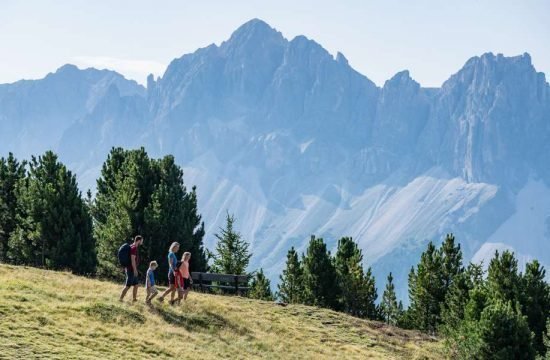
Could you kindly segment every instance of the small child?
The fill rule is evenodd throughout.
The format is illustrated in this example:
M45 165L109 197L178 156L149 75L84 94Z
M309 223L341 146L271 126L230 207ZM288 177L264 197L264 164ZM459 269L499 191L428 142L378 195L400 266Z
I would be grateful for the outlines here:
M186 251L183 255L182 259L182 263L179 270L183 279L183 300L185 301L193 283L192 278L190 275L189 268L189 262L191 257L191 253Z
M146 278L146 289L147 291L146 304L151 304L151 300L158 294L158 290L156 289L155 284L154 271L157 269L158 265L156 261L151 261L150 264L148 271L147 269Z

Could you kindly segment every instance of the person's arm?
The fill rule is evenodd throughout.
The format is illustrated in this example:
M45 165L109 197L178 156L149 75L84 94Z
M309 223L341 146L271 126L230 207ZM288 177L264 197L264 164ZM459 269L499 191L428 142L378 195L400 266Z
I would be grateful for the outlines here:
M175 259L171 256L169 258L169 264L170 268L174 274L175 275L176 270L175 266L177 262L177 259L175 263L173 260Z
M146 287L147 289L151 287L150 278L150 276L148 272L146 275Z
M138 275L136 263L136 255L131 255L131 261L134 274L135 277L139 276Z

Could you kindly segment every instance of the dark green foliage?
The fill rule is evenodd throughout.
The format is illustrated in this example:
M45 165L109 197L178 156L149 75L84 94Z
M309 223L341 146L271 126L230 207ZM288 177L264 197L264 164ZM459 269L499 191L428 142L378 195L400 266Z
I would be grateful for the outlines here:
M330 255L322 238L316 238L312 236L308 246L307 251L302 260L304 275L304 300L305 304L334 309L338 309L337 288L337 280L336 271Z
M391 271L388 276L386 286L383 294L381 303L380 308L381 316L384 322L391 325L397 325L402 315L402 304L397 302L397 299L395 291L395 287L393 283L393 277Z
M455 243L455 238L452 233L447 235L440 249L440 253L442 257L442 272L444 292L446 293L447 291L452 285L455 277L460 274L463 273L464 269L462 265L462 253L461 249L460 244Z
M549 319L546 324L546 331L543 335L543 340L545 355L541 355L538 359L543 360L550 360L550 319Z
M550 288L545 279L546 273L544 267L542 267L536 259L526 265L525 273L522 277L521 281L522 287L522 293L521 298L523 314L526 315L528 324L530 329L534 334L533 344L536 351L542 356L545 352L545 347L543 341L543 336L546 330L546 324L550 314Z
M470 264L466 270L456 275L446 294L444 303L442 309L442 320L443 324L441 329L444 335L451 336L458 328L465 316L465 310L470 298L470 291L473 290L476 284L481 284L483 281L483 271L480 265Z
M16 227L16 209L17 205L16 186L26 175L25 168L25 162L19 163L12 153L9 153L8 158L0 158L0 262L9 262L7 255L9 238Z
M62 164L57 160L57 156L51 152L47 152L37 159L33 157L31 162L28 176L18 182L16 194L17 198L17 224L9 239L8 255L15 264L25 264L56 269L69 269L77 273L94 273L96 262L95 245L92 235L92 224L87 207L82 198L77 185L75 176Z
M249 297L262 300L271 301L273 300L273 296L270 285L270 281L266 278L263 272L263 269L258 270L252 278L249 293Z
M234 226L235 220L234 216L227 213L226 218L226 227L220 229L220 233L214 235L218 240L216 247L216 253L211 255L213 259L212 270L218 273L241 275L245 274L252 254L249 253L249 244L242 238L241 234L234 230Z
M511 301L514 307L519 305L520 295L520 277L518 273L518 269L517 260L512 252L506 250L501 255L497 250L489 265L487 281L488 288L491 298L501 300L505 302Z
M409 276L409 289L410 305L409 310L413 326L418 329L434 334L441 320L440 316L441 306L445 298L445 282L443 278L442 262L442 256L435 246L430 242L425 252L421 255L421 259L416 269L411 269Z
M278 294L277 294L281 301L292 304L301 303L303 300L304 295L303 276L303 271L302 266L299 260L298 255L293 246L288 252L287 257L286 266L283 272L280 276L280 282L278 285Z
M339 298L339 309L354 316L374 319L378 319L378 310L375 303L377 296L377 290L375 286L375 280L369 267L365 274L362 264L363 258L362 253L357 244L349 237L345 237L339 240L336 254L334 260L338 285L333 291Z
M138 234L144 235L145 239L141 253L140 272L144 273L150 260L157 260L159 267L158 273L166 273L168 266L166 257L170 243L176 241L181 244L180 250L192 252L190 267L192 271L206 271L206 255L203 247L204 225L198 212L195 187L188 193L183 181L183 172L171 156L156 160L149 157L143 148L136 150L126 150L119 148L113 148L102 168L101 176L97 182L97 194L93 202L92 211L95 222L95 232L98 243L98 273L103 276L114 277L121 275L115 254L121 244Z
M511 302L504 302L499 299L483 310L477 329L481 342L481 347L479 350L479 359L533 359L535 354L531 342L531 334L525 317L515 311Z
M148 259L159 259L159 273L163 274L167 272L168 265L166 260L167 250L172 242L179 241L181 250L191 252L190 271L205 271L207 267L205 254L202 242L204 234L204 225L198 212L197 207L196 189L194 187L191 192L187 192L183 182L183 172L180 167L176 165L173 156L167 156L159 160L152 160L152 168L158 173L158 180L154 187L150 202L145 209L144 220L144 234L147 241L144 246L145 251Z

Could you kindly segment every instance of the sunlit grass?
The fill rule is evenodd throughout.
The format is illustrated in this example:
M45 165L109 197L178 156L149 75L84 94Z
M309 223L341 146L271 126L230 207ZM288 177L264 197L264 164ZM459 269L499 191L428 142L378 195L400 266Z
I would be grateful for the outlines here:
M143 303L144 291L140 288L139 303L118 303L119 285L75 276L68 273L45 271L31 268L0 265L0 359L157 359L174 358L217 359L221 358L242 359L364 359L368 358L393 359L407 358L416 359L442 359L440 343L418 333L389 327L377 322L365 321L327 310L304 306L279 306L272 303L231 296L217 296L192 292L187 302L178 308L156 302L151 309Z

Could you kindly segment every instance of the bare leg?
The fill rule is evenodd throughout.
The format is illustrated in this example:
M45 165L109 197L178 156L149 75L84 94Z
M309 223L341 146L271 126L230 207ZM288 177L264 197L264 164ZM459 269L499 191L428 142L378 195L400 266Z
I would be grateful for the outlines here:
M148 295L148 299L147 302L150 303L152 299L156 297L158 293L155 293Z
M172 292L172 301L173 299L173 291L175 290L175 286L174 285L170 285L163 293L159 298L159 301L163 301L166 295L168 295L168 293Z
M122 302L124 298L130 287L126 286L125 286L122 291L120 297L119 301L121 301Z
M184 291L184 295L183 297L184 301L186 300L189 292L189 289L187 289Z
M133 290L133 301L137 301L137 295L138 289L138 285L134 285Z

